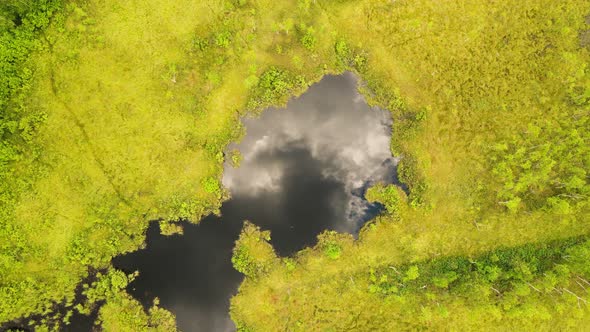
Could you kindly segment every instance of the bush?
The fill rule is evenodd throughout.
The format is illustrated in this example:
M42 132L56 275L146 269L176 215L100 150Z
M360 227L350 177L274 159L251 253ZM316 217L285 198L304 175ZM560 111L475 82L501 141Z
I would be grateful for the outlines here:
M249 222L245 222L244 227L234 248L231 260L234 267L237 271L251 278L257 278L269 271L272 266L280 262L276 256L273 248L268 241L270 241L270 232L266 231L261 231L260 228L254 225Z
M266 106L278 104L282 98L289 96L297 84L297 79L290 72L275 67L271 67L263 73L259 78L257 86L254 90L249 102L248 108L253 109L259 109Z
M406 197L405 193L398 187L394 185L385 185L380 183L368 189L365 195L368 201L373 202L378 202L384 205L388 212L392 214L398 214L405 203Z
M215 45L221 48L227 48L230 46L231 40L231 33L228 31L224 31L215 35Z
M219 181L214 177L206 177L202 182L203 188L207 193L214 194L217 196L221 196L221 189L219 185Z
M334 49L336 54L337 59L343 64L347 66L350 61L350 57L351 52L349 48L347 43L343 40L340 40L335 43Z
M339 233L335 231L326 231L318 235L318 242L317 246L326 257L333 260L339 259L342 255L344 251L345 246L347 243L351 244L353 240L350 234Z
M324 252L327 257L334 260L339 258L341 254L342 250L341 246L336 243L328 243L325 247Z
M316 42L316 38L314 34L314 29L311 27L305 29L305 33L303 35L300 40L302 44L307 50L311 51L315 48Z
M424 177L420 173L418 167L418 162L416 158L410 155L406 155L400 162L398 166L398 175L401 182L407 185L410 191L410 204L414 207L423 206L425 203L425 193L428 187Z

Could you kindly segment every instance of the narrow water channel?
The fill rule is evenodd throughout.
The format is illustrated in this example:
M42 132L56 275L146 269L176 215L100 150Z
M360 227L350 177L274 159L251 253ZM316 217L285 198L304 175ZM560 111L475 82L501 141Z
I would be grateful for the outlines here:
M161 236L156 222L147 231L147 248L112 260L116 267L129 272L138 270L141 274L129 287L128 291L148 307L155 297L159 297L161 306L176 314L179 329L183 331L231 331L235 329L228 315L230 297L235 294L242 277L231 265L231 253L244 221L249 220L272 233L272 244L279 255L290 255L307 246L314 245L318 234L327 229L356 234L364 222L380 212L381 206L368 203L363 197L366 188L377 181L389 183L397 182L395 176L396 161L390 153L391 118L387 112L368 106L356 89L357 81L351 73L338 76L327 76L298 98L291 100L285 109L268 109L258 118L244 119L247 134L241 142L228 148L238 149L243 157L239 168L225 164L223 185L230 190L232 198L221 206L221 216L208 216L197 225L184 223L184 236Z

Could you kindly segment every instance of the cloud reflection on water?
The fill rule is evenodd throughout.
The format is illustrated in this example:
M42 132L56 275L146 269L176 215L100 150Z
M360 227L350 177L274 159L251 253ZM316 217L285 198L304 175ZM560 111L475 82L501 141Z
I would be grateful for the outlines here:
M308 163L321 165L323 177L335 179L343 184L347 197L344 208L346 212L345 220L338 220L334 225L337 230L352 233L358 230L360 217L372 207L358 195L352 194L370 183L378 181L392 182L397 162L392 156L389 148L391 127L391 118L388 112L378 109L371 109L356 90L356 80L352 74L348 73L341 76L327 76L319 83L311 87L305 94L289 103L286 109L274 109L265 111L259 118L248 118L243 121L248 133L240 143L231 145L242 151L243 159L239 168L235 169L227 165L223 179L224 186L230 189L233 197L244 195L259 195L263 192L279 192L285 190L281 186L281 179L290 175L285 172L297 172L292 165L285 165L285 158L290 151L307 150L312 158L292 161L304 169Z
M265 111L259 118L249 118L244 120L247 133L241 142L228 147L241 150L243 158L239 169L226 165L222 183L231 191L232 198L221 206L221 217L208 216L197 225L184 223L185 231L183 236L164 237L158 234L157 224L153 223L148 232L146 249L113 259L114 265L127 271L140 270L140 275L130 286L129 292L145 304L150 306L155 296L160 298L162 306L176 314L179 328L183 331L230 331L236 328L228 317L229 299L236 292L242 276L231 267L231 252L244 220L249 220L272 233L272 243L279 255L289 255L315 243L317 234L327 229L356 233L363 222L379 212L378 206L370 204L362 198L367 186L378 181L395 182L396 159L392 158L389 147L391 128L390 115L385 111L370 108L356 90L356 80L351 73L338 76L327 76L298 98L291 101L286 109Z

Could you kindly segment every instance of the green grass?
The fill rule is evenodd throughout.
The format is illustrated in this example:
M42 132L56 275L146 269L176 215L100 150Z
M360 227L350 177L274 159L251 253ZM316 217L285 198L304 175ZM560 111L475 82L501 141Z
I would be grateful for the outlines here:
M473 328L487 308L449 294L441 312L417 311L425 301L417 291L404 303L367 292L372 270L380 271L389 266L409 266L441 257L478 257L495 250L586 235L590 225L588 94L590 90L589 51L581 46L579 34L588 28L583 17L590 12L590 2L575 0L553 2L540 0L483 2L474 0L450 1L206 1L148 1L81 0L64 2L63 8L25 40L35 40L35 46L19 51L21 62L0 60L25 89L2 94L3 105L20 110L15 119L2 118L3 141L19 147L19 158L2 158L3 200L0 239L5 239L0 256L0 323L51 310L53 302L72 302L76 286L91 268L108 269L112 256L141 247L149 219L171 221L165 233L179 232L172 222L184 218L196 223L202 216L217 210L227 195L219 183L225 146L243 135L239 117L286 101L326 74L352 70L363 79L362 91L370 103L390 110L393 118L392 152L401 157L400 178L410 187L410 197L388 188L374 188L371 195L387 204L388 213L368 223L357 241L345 234L323 233L317 247L303 251L289 260L276 259L263 243L245 239L236 251L235 263L249 275L232 302L232 315L242 326L264 331L282 328L330 331L353 322L356 312L369 312L373 316L356 330L423 328ZM100 314L105 330L144 330L159 326L169 330L169 316L160 309L145 314L129 296L118 290L108 297ZM568 310L578 305L565 301L549 323L541 309L525 318L504 319L502 327L558 326L567 329L587 321L587 311ZM18 29L2 20L2 32ZM496 324L500 316L486 317L487 324ZM530 300L532 304L548 300L543 296Z
M587 28L583 20L589 9L589 2L570 1L550 4L539 1L483 3L476 1L429 1L405 2L366 1L323 5L326 14L349 48L357 48L367 55L367 65L359 73L366 83L365 93L371 102L391 110L394 121L392 147L394 154L403 156L400 176L410 187L409 204L401 203L395 213L380 217L364 228L358 241L343 240L343 250L338 260L331 262L320 245L296 256L296 270L288 270L279 265L263 279L246 280L232 303L232 315L241 325L257 330L289 329L296 330L370 330L491 328L502 322L497 329L556 328L571 329L586 324L588 315L586 310L566 313L568 309L561 309L547 320L547 315L535 316L535 301L530 301L531 316L502 321L502 315L483 320L477 303L455 297L451 316L439 317L436 324L420 318L419 308L426 303L420 298L404 304L374 297L361 287L369 281L369 270L439 257L480 255L502 246L511 247L587 234L589 230L588 178L570 189L557 183L569 181L578 168L588 170L587 103L575 104L563 81L580 93L588 86L588 50L581 47L578 33ZM546 144L552 152L546 161L535 156L511 157L519 147L533 147L539 144ZM513 178L494 170L502 160L512 167ZM553 207L554 197L569 198L565 213ZM540 139L528 134L531 124L544 128ZM352 321L358 315L369 317L363 325L354 326ZM408 307L403 319L390 313ZM504 202L517 197L519 202L514 209ZM511 151L497 151L498 144L506 144ZM536 164L527 166L527 158Z
M0 287L2 298L1 322L44 311L64 298L71 302L77 284L87 273L87 267L106 268L114 255L137 249L143 242L148 221L153 219L198 221L204 215L216 210L226 195L219 186L225 145L241 136L239 115L245 113L248 104L261 106L285 101L291 93L302 93L308 81L318 80L324 72L316 58L312 72L289 72L289 84L279 88L276 82L259 83L259 78L268 77L271 67L285 67L293 57L303 58L306 51L293 34L278 32L277 38L267 38L266 34L277 34L274 22L268 22L249 5L236 7L229 3L159 2L75 1L66 3L60 14L45 31L39 41L44 46L33 54L35 73L27 107L40 109L48 115L33 137L41 152L37 158L15 162L10 166L17 172L27 163L42 173L11 209L15 215L7 217L6 231L15 230L12 236L22 238L22 248L8 247L2 252L10 269L2 271ZM299 45L281 56L276 56L276 45ZM277 16L284 16L294 5L287 5L271 8ZM248 101L259 93L266 96L260 104ZM195 48L195 39L206 40L207 48ZM31 179L27 173L21 173L20 178Z

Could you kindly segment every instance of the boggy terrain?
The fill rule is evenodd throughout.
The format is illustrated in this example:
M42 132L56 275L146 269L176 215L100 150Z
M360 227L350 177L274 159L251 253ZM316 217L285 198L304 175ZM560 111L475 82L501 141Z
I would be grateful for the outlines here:
M271 244L279 255L287 257L317 242L317 235L327 230L356 234L364 222L378 214L383 207L379 204L371 204L363 198L364 190L374 183L392 183L395 179L395 161L389 149L390 133L390 118L387 111L370 109L356 90L356 81L351 73L339 76L327 76L312 86L301 96L290 101L285 109L264 111L261 116L244 120L246 134L239 143L228 146L231 156L226 160L222 181L232 197L221 205L219 216L211 215L204 218L196 225L186 222L180 224L183 228L181 236L162 236L156 222L147 230L147 248L114 258L113 266L129 273L138 270L140 274L126 289L145 306L150 307L155 297L160 298L160 305L175 314L178 328L183 331L231 331L236 329L229 316L229 300L236 292L244 276L232 267L232 250L246 219L250 228L254 224L272 233Z
M280 105L326 75L351 70L362 80L361 90L368 102L392 112L391 154L400 157L399 178L407 187L409 194L394 186L376 185L365 196L384 205L387 211L363 227L357 240L346 234L330 232L320 235L317 245L287 258L276 256L263 231L246 226L234 249L233 266L246 277L231 305L232 319L242 331L308 330L493 329L579 330L588 325L589 244L586 239L590 224L589 52L587 48L589 1L426 1L343 0L321 1L168 1L60 0L25 1L7 0L0 5L0 95L2 144L0 148L0 321L3 327L25 324L28 316L43 331L66 323L73 312L89 312L100 304L97 323L105 330L174 330L174 317L156 302L147 311L124 290L132 277L111 267L111 257L140 248L150 220L158 219L164 234L180 232L178 220L197 221L219 208L228 195L221 184L225 147L243 135L239 117ZM83 296L75 296L77 287L83 288Z

